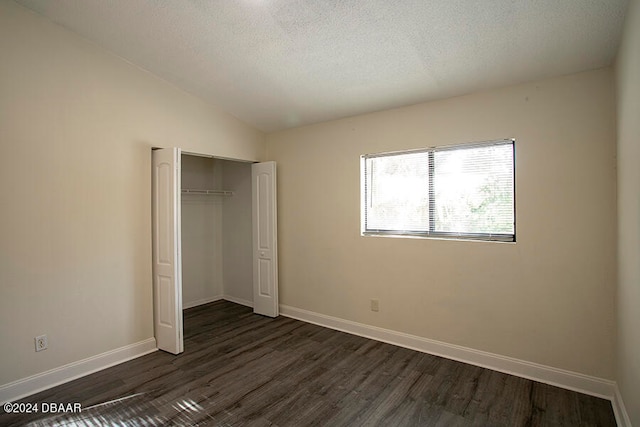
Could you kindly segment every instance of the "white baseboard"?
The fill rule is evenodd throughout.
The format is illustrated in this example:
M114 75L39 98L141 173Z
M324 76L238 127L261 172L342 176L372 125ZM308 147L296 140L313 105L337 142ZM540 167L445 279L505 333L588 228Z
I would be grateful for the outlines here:
M223 295L218 295L213 297L200 299L195 301L189 302L184 302L183 300L183 310L186 309L192 308L197 306L202 305L221 300L223 299Z
M145 340L62 366L22 379L0 386L0 402L3 403L16 400L73 380L107 368L150 353L157 350L155 338L150 338Z
M631 421L625 407L619 388L618 388L617 383L614 388L615 390L614 395L612 400L612 404L614 413L618 427L632 427Z
M225 294L222 298L223 299L232 302L249 307L253 308L253 302L251 301L240 298L235 297L228 295Z
M207 298L187 303L183 303L183 309L187 309L202 305L221 300L225 300L228 301L249 307L253 307L253 303L254 302L240 298L224 294L226 295L219 295L211 298Z
M350 321L280 304L280 314L285 316L337 330L415 350L521 377L575 391L611 400L613 401L616 383L612 381L509 357L442 342L408 334Z

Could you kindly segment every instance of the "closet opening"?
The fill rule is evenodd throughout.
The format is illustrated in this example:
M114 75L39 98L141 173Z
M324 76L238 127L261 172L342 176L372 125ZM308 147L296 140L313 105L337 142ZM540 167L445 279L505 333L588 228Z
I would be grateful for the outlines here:
M276 164L272 162L255 163L182 152L178 147L152 150L153 299L155 336L158 348L174 354L184 351L183 328L183 310L223 299L252 307L255 313L272 317L278 316Z
M182 258L182 308L185 309L222 299L253 307L253 299L252 214L252 196L251 163L199 156L181 153L181 228Z

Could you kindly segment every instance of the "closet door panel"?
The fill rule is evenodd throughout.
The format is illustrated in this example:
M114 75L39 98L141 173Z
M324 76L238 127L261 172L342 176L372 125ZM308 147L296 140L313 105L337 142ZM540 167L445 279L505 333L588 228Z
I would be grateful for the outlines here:
M258 273L260 277L259 284L259 295L262 297L271 297L273 294L272 286L273 284L271 278L271 259L259 259L258 265L259 271Z
M279 314L278 302L277 249L277 219L276 196L276 162L266 162L252 164L252 171L253 255L253 263L254 313L275 317Z
M157 348L175 354L183 352L181 263L180 212L180 150L176 148L155 150L152 152L153 184L152 194L153 198L152 210L153 218L153 283L154 305L154 325Z

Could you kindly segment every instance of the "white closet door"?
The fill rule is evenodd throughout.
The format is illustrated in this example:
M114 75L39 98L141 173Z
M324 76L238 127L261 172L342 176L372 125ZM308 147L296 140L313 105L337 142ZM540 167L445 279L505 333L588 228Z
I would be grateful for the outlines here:
M277 219L276 196L276 162L265 162L263 163L256 163L252 165L252 197L253 247L253 295L254 313L274 317L279 316L278 297L277 246Z
M175 354L183 352L183 331L181 265L180 181L180 149L176 148L154 150L152 153L153 163L153 205L152 209L153 217L153 282L154 304L154 324L157 347L162 350Z

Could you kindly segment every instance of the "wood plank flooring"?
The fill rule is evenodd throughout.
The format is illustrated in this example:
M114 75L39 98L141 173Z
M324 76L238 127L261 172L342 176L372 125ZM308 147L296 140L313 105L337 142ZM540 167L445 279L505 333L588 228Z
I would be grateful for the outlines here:
M81 403L83 412L62 414L0 415L0 426L24 425L41 426L61 425L188 426L202 425L221 426L568 426L616 426L610 401L363 338L283 317L272 319L253 314L250 308L222 301L185 310L185 353L176 356L159 351L23 399L27 402Z

